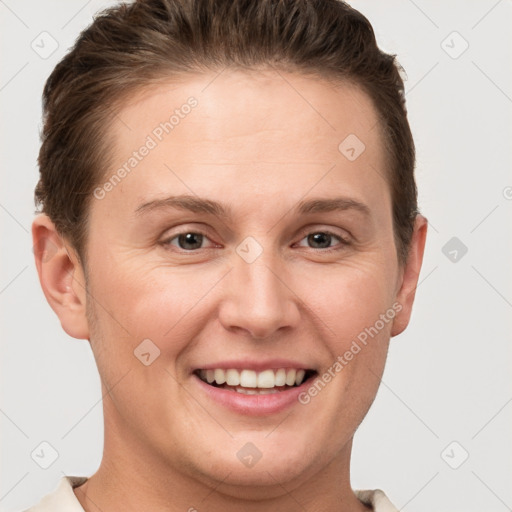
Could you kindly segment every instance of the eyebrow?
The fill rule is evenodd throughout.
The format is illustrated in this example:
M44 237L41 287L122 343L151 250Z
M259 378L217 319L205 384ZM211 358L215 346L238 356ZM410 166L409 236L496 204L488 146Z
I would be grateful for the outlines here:
M146 202L136 208L135 213L139 215L152 211L171 208L183 210L198 213L204 213L212 215L225 220L229 220L233 218L233 214L230 208L216 201L191 195L180 195L178 196L171 196L161 199L157 199ZM334 198L318 198L299 202L293 210L298 214L305 215L314 213L338 211L355 210L367 217L371 216L370 208L365 204L352 198L344 197L336 197Z

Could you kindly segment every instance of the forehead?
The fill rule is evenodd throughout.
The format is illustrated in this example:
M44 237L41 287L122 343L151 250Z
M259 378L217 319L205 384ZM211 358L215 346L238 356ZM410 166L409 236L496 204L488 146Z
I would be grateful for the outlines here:
M329 192L336 186L345 186L347 193L374 195L375 200L385 184L384 153L376 112L370 98L357 86L347 83L335 85L319 78L275 70L245 72L225 70L220 72L188 76L179 81L169 81L140 91L125 100L111 128L112 145L112 164L105 177L106 181L121 168L125 169L109 196L109 201L139 201L159 192L197 193L204 196L211 192L227 194L236 189L239 194L263 195L279 202L285 186L293 194L303 195L314 186L316 192Z
M291 143L301 141L301 145L295 148L295 155L306 154L314 146L319 156L327 160L333 148L337 157L338 142L351 133L355 134L369 145L374 145L378 138L377 116L371 100L361 88L349 82L335 84L316 77L276 70L254 71L223 71L216 73L199 74L181 77L179 81L169 81L140 90L124 101L122 105L113 128L117 140L129 145L138 144L140 132L152 133L160 122L165 123L176 113L179 118L172 121L174 134L179 131L183 138L193 134L199 143L206 146L210 141L223 142L223 150L235 154L242 152L248 153L264 141L267 149L279 149L281 154L285 154ZM193 97L197 105L188 116L186 103ZM244 141L244 146L240 147L237 141Z

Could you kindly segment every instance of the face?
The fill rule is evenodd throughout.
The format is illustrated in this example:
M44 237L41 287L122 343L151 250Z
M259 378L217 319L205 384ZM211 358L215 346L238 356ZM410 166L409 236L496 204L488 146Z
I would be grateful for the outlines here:
M254 486L309 478L329 465L348 461L352 436L373 401L384 366L390 337L398 332L410 313L403 285L407 273L398 264L392 224L392 204L386 176L384 149L371 100L350 84L335 87L324 81L287 73L226 73L189 77L186 82L163 84L127 100L111 130L114 140L112 166L92 199L89 217L87 303L88 335L104 386L111 390L104 404L107 425L105 447L114 450L124 446L151 461L151 468L173 468L204 481L223 481L226 486Z

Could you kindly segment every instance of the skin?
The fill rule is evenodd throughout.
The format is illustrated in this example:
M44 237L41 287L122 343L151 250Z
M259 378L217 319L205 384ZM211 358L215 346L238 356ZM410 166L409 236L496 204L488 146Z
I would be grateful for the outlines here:
M386 174L384 149L372 102L359 88L281 71L256 72L229 72L192 76L181 83L168 82L136 94L126 101L110 131L115 141L107 180L166 118L192 95L199 104L118 184L100 200L91 200L87 249L87 276L71 246L58 233L44 213L34 220L33 233L39 277L47 299L69 336L90 341L102 381L105 428L104 456L97 472L74 493L86 511L131 510L287 511L368 510L351 491L349 470L352 438L375 397L385 363L390 338L408 327L428 229L425 217L417 215L408 264L399 266L393 234L391 200ZM402 309L307 405L297 403L282 412L255 418L230 411L208 398L191 375L191 369L226 359L293 358L322 373L347 351L358 334L376 322L395 302ZM218 201L233 210L231 220L169 208L138 214L136 208L149 200L187 193ZM300 215L293 210L301 200L344 196L368 205L368 217L353 209ZM355 161L349 161L337 148L346 135L355 133L367 148ZM134 356L134 349L147 337L159 348L160 356L147 367ZM249 264L235 250L248 235L257 240L264 252ZM235 454L249 441L263 454L251 469L243 465ZM204 233L202 248L191 251L178 245L178 233ZM324 246L316 244L307 235L327 231L336 234ZM45 249L55 254L45 259ZM345 246L336 235L350 242Z

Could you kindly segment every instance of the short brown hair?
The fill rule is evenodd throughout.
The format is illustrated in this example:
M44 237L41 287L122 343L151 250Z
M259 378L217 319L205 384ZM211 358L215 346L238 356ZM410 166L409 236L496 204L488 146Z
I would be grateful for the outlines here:
M140 0L130 4L120 4L99 13L89 27L81 33L72 49L57 65L46 82L43 94L43 118L42 143L38 158L40 178L35 191L36 205L51 218L60 234L66 237L83 261L87 230L87 215L93 190L107 173L109 162L108 128L123 100L127 95L161 80L209 70L259 68L268 66L354 83L369 95L376 109L387 152L387 175L392 198L394 235L399 263L406 263L417 212L417 191L414 177L415 149L405 106L404 87L396 57L378 49L372 25L363 15L340 0Z

